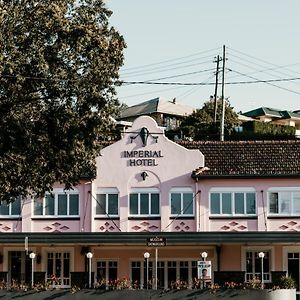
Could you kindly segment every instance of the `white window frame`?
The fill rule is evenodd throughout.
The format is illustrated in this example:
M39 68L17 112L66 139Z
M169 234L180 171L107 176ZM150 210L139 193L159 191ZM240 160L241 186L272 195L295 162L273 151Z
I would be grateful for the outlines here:
M267 277L266 274L268 273L264 272L264 282L271 282L272 280L272 271L276 270L275 269L275 252L274 247L262 246L260 247L242 247L242 251L241 252L242 256L241 263L241 270L245 271L245 281L247 281L247 274L251 274L249 273L247 273L246 264L246 253L249 252L258 252L256 253L263 252L268 252L269 254L269 272ZM258 273L257 271L256 275Z
M48 258L48 253L69 253L70 257L69 256L70 266L69 264L70 272L70 276L71 276L71 273L74 272L75 266L75 251L74 247L70 247L67 246L63 247L42 247L41 250L41 270L46 270L47 281L52 278L50 277L49 276L53 275L47 273ZM59 287L62 288L68 288L72 285L63 285ZM66 277L64 278L70 278L71 280L71 277ZM24 247L23 250L24 252Z
M209 215L215 217L231 216L250 217L257 216L257 193L255 189L256 188L248 187L215 187L216 188L211 188L209 191ZM231 195L231 214L223 214L222 211L222 199L221 194L223 193L230 193ZM235 201L234 194L236 194L237 193L243 193L244 195L244 214L236 213L235 212ZM219 214L215 214L211 213L211 194L213 193L219 193L220 195L220 212ZM246 193L254 193L255 199L255 213L251 214L247 213L246 210Z
M172 188L169 193L169 198L170 216L173 217L179 216L182 217L194 217L195 215L195 194L192 188L188 187L175 187L177 188ZM192 210L193 210L192 214L184 214L183 211L183 194L185 194L186 193L191 193L192 195ZM178 214L172 214L172 210L171 205L172 205L171 200L171 195L175 193L178 194L182 195L181 196L180 213Z
M95 202L95 216L98 217L106 218L109 216L107 215L114 217L119 217L120 206L119 191L117 188L104 188L106 189L100 188L102 189L97 189L97 192ZM116 194L118 198L118 213L116 214L109 214L108 211L108 195L110 194ZM97 199L97 195L99 194L105 194L106 204L105 202L106 208L105 213L103 214L97 214L97 206L98 204Z
M25 201L21 198L23 197L18 197L20 200L20 210L19 214L12 214L12 207L13 203L4 203L2 200L1 206L4 205L8 206L8 214L0 214L0 219L7 218L13 218L20 217L20 216L22 213L22 202ZM16 199L17 201L17 198Z
M112 262L116 262L117 264L116 271L117 269L117 278L119 278L119 276L120 270L119 272L120 264L120 259L118 258L106 258L104 259L97 259L94 264L95 266L95 282L97 279L98 266L98 262L102 262L105 263L105 284L108 288L109 278L109 263Z
M36 199L37 198L32 198L32 214L33 218L70 218L79 217L80 215L80 195L79 191L75 188L71 190L65 190L62 188L54 188L52 192L52 193L46 193L45 197ZM66 215L62 215L58 214L58 195L62 195L60 194L66 194L67 196L67 213ZM78 195L78 214L74 215L69 215L70 209L70 199L69 195ZM54 197L54 214L49 215L45 213L46 209L45 198L46 200L46 195L50 195L52 194ZM38 215L34 214L34 211L35 201L42 201L43 205L42 215Z
M160 207L161 201L161 194L159 189L155 188L141 188L137 189L131 189L128 195L128 211L129 217L143 217L147 218L156 217L160 217L161 209L161 205ZM130 214L130 195L132 194L138 194L138 213L136 214ZM159 196L159 213L157 214L151 214L151 194L158 194ZM141 194L148 194L148 204L149 214L142 214L140 213L141 203L140 205L141 199Z
M279 217L285 216L289 217L290 216L300 216L300 212L298 213L294 213L294 199L293 194L295 193L299 193L300 195L300 187L271 187L273 188L269 188L267 192L267 200L268 206L267 204L268 210L268 215L276 217L277 216L281 216ZM281 202L281 200L280 193L284 193L282 192L287 192L291 193L291 198L289 199L290 207L290 213L283 212L280 212ZM276 213L270 212L270 195L273 193L278 193L278 213Z

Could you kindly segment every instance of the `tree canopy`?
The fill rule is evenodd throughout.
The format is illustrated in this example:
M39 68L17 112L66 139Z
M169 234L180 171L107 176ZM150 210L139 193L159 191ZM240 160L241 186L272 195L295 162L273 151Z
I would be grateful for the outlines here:
M0 0L0 161L0 201L11 201L18 196L27 196L29 192L41 195L50 190L54 182L63 183L67 189L76 184L84 176L91 178L95 175L95 158L99 152L98 138L110 127L110 116L118 105L116 98L115 86L119 84L118 77L119 68L123 63L123 50L126 46L123 38L114 27L109 25L110 11L106 8L102 0L42 0L14 0L8 1Z
M195 140L220 140L220 123L222 112L222 102L219 98L217 101L217 124L214 123L214 100L210 100L204 103L203 108L195 110L192 114L186 117L181 124L179 130L181 130L185 137L189 137ZM237 113L233 109L228 100L225 100L224 135L226 136L230 135L233 131L234 127L239 124L238 117Z

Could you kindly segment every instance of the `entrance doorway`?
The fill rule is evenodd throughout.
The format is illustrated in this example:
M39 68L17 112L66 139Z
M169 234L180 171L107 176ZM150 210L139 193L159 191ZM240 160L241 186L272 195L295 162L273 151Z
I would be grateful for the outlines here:
M292 277L296 282L297 286L297 291L299 291L300 282L299 281L300 278L299 273L300 273L299 252L288 252L288 275Z
M23 251L9 251L8 254L8 263L9 261L8 270L8 283L11 285L25 284L29 284L31 281L31 260L27 254Z
M48 282L53 286L60 286L58 287L66 288L70 287L70 253L68 252L48 252L47 255L47 282Z

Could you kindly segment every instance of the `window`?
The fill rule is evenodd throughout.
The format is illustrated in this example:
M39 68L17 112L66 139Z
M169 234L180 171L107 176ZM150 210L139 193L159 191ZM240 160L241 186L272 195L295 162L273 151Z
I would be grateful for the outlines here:
M268 197L269 211L270 214L279 215L300 215L300 190L296 191L283 190L281 191L272 191L268 193Z
M102 190L97 193L96 200L96 215L105 216L118 216L119 206L119 198L118 191L115 189L110 189L108 190Z
M193 192L191 189L187 188L175 188L171 190L170 197L171 215L174 216L179 216L177 215L184 216L193 216L194 214L194 197Z
M65 191L62 189L55 189L52 194L46 194L44 198L34 198L34 215L37 216L79 216L79 194L75 190L69 191Z
M216 191L218 190L210 192L210 214L213 215L256 215L256 196L255 192L250 192L238 191L234 192L228 191Z
M246 281L253 280L251 279L257 278L261 279L261 263L262 259L258 256L260 251L247 251L246 254ZM263 259L263 273L264 281L270 281L270 251L263 251L265 255Z
M189 274L189 262L187 261L180 261L179 264L179 271L180 281L185 281L187 285L188 282Z
M97 281L100 286L105 287L117 280L118 276L118 262L116 261L97 261L97 268L96 272L97 276Z
M6 203L2 202L0 206L0 218L3 217L9 217L20 216L21 212L21 197L17 197L14 201L10 203Z
M158 190L154 190L152 191L132 191L129 196L129 214L132 216L159 216L160 214L160 196Z
M47 254L47 281L51 282L55 285L60 285L58 286L65 287L70 286L70 260L71 262L70 253L68 252L50 252L48 253ZM57 279L53 281L53 277Z

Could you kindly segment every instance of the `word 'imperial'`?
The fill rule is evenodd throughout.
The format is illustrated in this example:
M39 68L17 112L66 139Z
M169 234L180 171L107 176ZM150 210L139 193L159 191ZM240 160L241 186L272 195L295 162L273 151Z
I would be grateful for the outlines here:
M156 166L158 165L156 159L156 158L160 158L163 157L160 150L159 151L145 150L135 150L133 151L123 151L123 153L122 157L127 158L129 158L128 162L128 166Z

